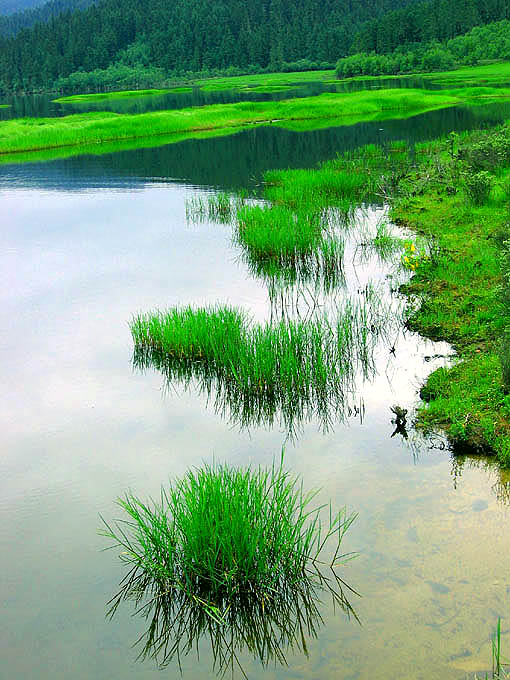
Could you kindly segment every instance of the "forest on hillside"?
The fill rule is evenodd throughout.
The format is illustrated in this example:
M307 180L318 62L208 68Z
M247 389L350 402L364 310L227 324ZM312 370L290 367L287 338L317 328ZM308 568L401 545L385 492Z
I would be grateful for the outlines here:
M382 54L362 52L340 59L337 64L336 73L339 78L362 76L394 75L421 72L445 71L461 65L473 66L482 61L492 61L500 59L510 60L510 20L504 20L485 25L475 27L465 34L457 36L443 43L438 42L406 44L400 45L392 52Z
M423 63L423 46L438 41L446 42L478 26L510 18L510 3L506 0L272 0L175 0L153 0L149 3L131 0L52 0L43 7L14 17L21 22L35 13L43 13L41 21L30 28L3 31L17 34L0 36L0 90L5 92L56 89L66 91L82 84L86 89L153 86L170 77L180 78L198 72L207 75L226 70L248 72L332 67L338 59L356 53L389 54L408 45L411 52L418 46L417 62ZM395 66L390 72L403 72L407 70ZM65 11L77 8L84 11Z
M390 52L400 46L437 40L442 42L467 32L474 27L510 18L510 2L506 0L423 0L387 13L379 18L368 21L357 34L352 45L352 52L373 52L381 54Z
M20 32L14 37L0 37L0 82L5 90L27 91L52 86L56 79L80 70L87 71L106 68L117 61L121 52L129 50L128 65L143 66L147 63L168 73L179 73L234 66L278 69L282 63L305 58L332 64L341 56L349 53L353 36L366 20L407 4L410 0L254 0L248 3L243 0L154 0L143 4L138 0L102 0L82 12L65 13L45 23Z

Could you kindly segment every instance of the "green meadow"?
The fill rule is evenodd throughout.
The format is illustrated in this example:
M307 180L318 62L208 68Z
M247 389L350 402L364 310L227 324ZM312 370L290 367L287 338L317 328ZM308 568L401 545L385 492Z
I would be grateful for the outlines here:
M487 84L491 85L499 83L505 83L510 81L510 61L503 61L499 62L475 66L463 67L450 71L423 74L423 79L456 85L460 83L464 83Z
M324 79L323 82L328 83L344 83L370 80L379 81L391 81L397 79L414 79L418 78L445 86L451 85L453 88L462 84L481 85L485 84L490 85L505 84L510 82L510 61L499 61L493 63L474 66L465 66L447 71L439 71L423 73L419 72L399 75L365 76L357 76L352 78L340 79Z

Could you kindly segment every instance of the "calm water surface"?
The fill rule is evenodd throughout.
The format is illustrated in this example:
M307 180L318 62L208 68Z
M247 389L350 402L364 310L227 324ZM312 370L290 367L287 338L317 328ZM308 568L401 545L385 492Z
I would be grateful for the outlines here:
M286 99L316 96L326 92L351 92L392 88L415 88L433 90L447 89L455 86L448 82L435 81L429 78L413 77L397 77L382 79L370 79L355 81L325 81L288 83L288 87L258 91L249 87L245 89L229 89L214 91L208 91L195 86L184 92L169 92L165 94L128 97L107 100L58 103L54 100L61 96L56 94L21 95L0 98L0 104L8 104L7 108L0 108L0 121L24 117L60 117L72 114L99 111L111 111L119 113L135 114L153 111L175 109L216 104L225 104L246 101L280 101ZM492 87L508 87L509 83L505 82L491 83Z
M240 430L195 391L167 390L156 370L141 374L132 368L132 345L128 323L134 312L180 304L225 302L243 307L256 319L266 319L271 312L266 285L249 273L231 239L231 228L213 223L189 224L186 220L185 200L212 190L257 184L263 167L309 165L377 132L373 126L298 134L259 130L228 138L190 142L156 149L43 164L4 167L0 172L2 363L1 425L3 454L0 465L0 543L3 560L0 677L49 679L179 677L176 665L159 672L153 661L138 662L132 644L144 630L144 621L126 603L112 622L105 619L106 602L115 592L124 572L115 552L100 552L106 543L97 533L99 513L108 518L120 516L113 502L129 488L144 497L157 494L162 483L212 458L234 464L269 464L285 444L287 467L303 476L307 487L322 487L321 498L360 513L346 538L345 549L360 552L341 574L363 596L350 598L361 624L323 604L324 623L317 640L309 639L309 656L288 654L288 667L273 665L264 670L248 653L240 659L249 678L288 679L414 678L454 680L490 666L490 635L499 616L503 617L504 647L510 648L507 619L510 599L510 579L503 563L510 549L508 479L483 460L452 460L439 438L427 443L411 433L408 441L393 435L390 406L396 403L412 410L420 383L432 368L445 362L448 348L400 331L394 336L395 356L383 341L376 351L378 373L374 380L358 384L365 417L354 414L325 433L316 422L303 422L298 436L290 441L284 429L262 427ZM353 236L347 247L345 265L351 295L373 279L389 290L396 270L373 257L361 258ZM198 664L194 653L182 661L184 678L212 677L210 653L205 645ZM444 112L446 119L419 117L432 137L436 126L452 126L451 114L479 121L479 109L469 113ZM411 121L383 123L387 136L411 135ZM365 226L370 230L385 213L381 209L368 211Z
M343 82L313 82L289 83L288 88L275 90L259 91L251 89L229 89L214 91L209 91L196 87L189 88L190 91L96 101L59 103L54 101L60 95L37 95L4 97L0 103L8 104L8 108L0 109L0 120L24 117L58 117L76 113L99 111L110 111L135 114L158 110L178 109L196 106L233 103L243 101L277 101L285 99L315 96L325 92L347 92L385 87L417 87L428 88L432 86L431 82L420 78L416 79L396 78L389 81L372 80Z

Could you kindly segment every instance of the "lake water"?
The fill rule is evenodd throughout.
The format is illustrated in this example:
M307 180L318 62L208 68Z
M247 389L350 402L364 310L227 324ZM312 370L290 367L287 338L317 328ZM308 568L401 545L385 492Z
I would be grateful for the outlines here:
M159 672L154 660L137 661L132 644L144 631L145 621L125 602L112 621L105 619L106 605L125 573L117 556L97 533L101 518L120 517L114 500L130 489L142 497L157 495L161 485L205 461L269 465L285 445L285 466L303 477L307 488L321 487L320 499L360 513L345 539L344 549L360 553L340 574L361 596L349 597L360 623L324 603L318 639L308 639L308 654L287 652L288 667L272 663L265 669L248 652L239 656L248 678L327 680L418 678L426 680L458 680L490 666L490 636L500 615L503 619L503 648L509 649L508 621L510 582L503 555L510 553L509 513L510 479L484 459L453 459L439 436L426 441L410 430L408 441L393 433L391 406L396 403L412 412L421 382L434 367L445 363L449 348L400 330L376 348L377 376L359 384L355 402L363 406L325 432L314 419L302 422L294 439L281 426L241 428L196 390L168 389L158 371L139 372L133 368L129 321L135 312L181 304L227 303L240 306L258 320L269 318L271 307L265 283L251 274L233 241L230 227L212 222L191 225L186 218L186 201L218 190L257 186L266 167L305 167L362 143L403 138L420 141L448 131L495 123L506 115L504 106L449 109L413 119L302 133L262 128L226 138L190 141L159 148L0 168L2 380L1 409L0 522L2 624L0 678L68 679L178 677L177 664ZM398 307L399 299L391 294L395 265L360 255L355 234L347 239L345 265L348 294L355 297L373 280ZM203 644L199 663L193 651L181 661L184 679L212 677L210 649ZM385 217L383 208L372 208L363 217L366 230Z
M137 114L152 111L175 109L216 104L225 104L243 101L279 101L287 99L315 96L328 92L351 92L392 88L414 88L434 90L447 89L456 86L448 82L436 81L430 78L412 77L393 77L395 78L337 81L316 81L292 83L291 77L288 86L258 91L256 87L252 89L230 89L211 91L195 86L184 92L170 92L158 95L128 97L95 101L69 102L64 103L53 101L61 95L34 94L29 96L21 95L2 97L0 104L7 104L7 108L0 108L0 120L25 117L59 117L77 113L100 111L108 111L127 114ZM492 87L508 87L509 83L505 82L491 83Z

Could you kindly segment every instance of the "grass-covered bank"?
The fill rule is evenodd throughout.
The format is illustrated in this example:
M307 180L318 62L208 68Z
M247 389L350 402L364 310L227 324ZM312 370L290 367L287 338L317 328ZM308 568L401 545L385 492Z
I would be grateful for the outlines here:
M492 130L450 135L449 139L418 145L412 150L403 142L384 150L376 146L366 147L352 154L345 154L313 171L297 170L266 174L267 195L273 201L294 207L329 205L341 205L346 195L355 201L372 201L375 195L385 196L391 206L391 217L418 234L415 243L395 243L396 249L400 247L402 265L412 273L411 281L401 289L410 300L406 321L410 328L434 340L445 340L452 344L459 356L450 368L442 368L432 373L420 392L425 404L418 410L418 423L425 428L445 430L456 449L495 454L501 466L510 467L510 124ZM381 234L381 246L392 249L391 238ZM346 183L338 181L346 176L351 178L349 192Z
M248 125L272 124L282 126L292 126L293 122L312 121L316 124L331 125L351 122L353 117L376 118L389 113L393 116L400 114L411 114L457 104L461 100L454 95L439 93L430 93L417 90L388 90L375 93L365 92L350 94L325 93L319 96L274 102L246 102L176 110L152 112L134 115L99 112L72 115L61 118L19 119L0 122L0 155L32 152L92 144L97 144L151 137L155 139L170 134L191 134L204 131L221 131Z
M391 206L391 217L417 234L415 242L392 242L392 237L381 233L377 245L389 251L401 250L401 263L413 276L402 289L409 299L407 323L410 328L434 340L445 340L452 344L458 355L451 367L439 369L432 373L421 391L424 404L418 411L418 424L424 428L444 430L457 451L495 454L501 466L510 467L510 123L490 131L476 131L409 148L406 143L395 143L386 149L372 145L338 158L310 171L295 170L266 174L267 196L276 203L301 209L305 206L341 205L346 195L356 202L371 201L375 195L384 196ZM350 190L344 182L341 192L336 189L342 176L352 177Z
M392 215L394 219L430 240L432 249L429 259L411 256L414 276L403 292L419 301L417 307L410 315L408 322L411 328L430 338L451 342L459 356L450 368L440 368L431 374L420 392L425 404L418 412L418 423L424 427L444 429L455 447L481 453L494 452L503 466L510 466L510 344L507 330L510 324L510 127L505 126L496 131L472 133L423 147L416 167L399 181L399 194L393 201Z

